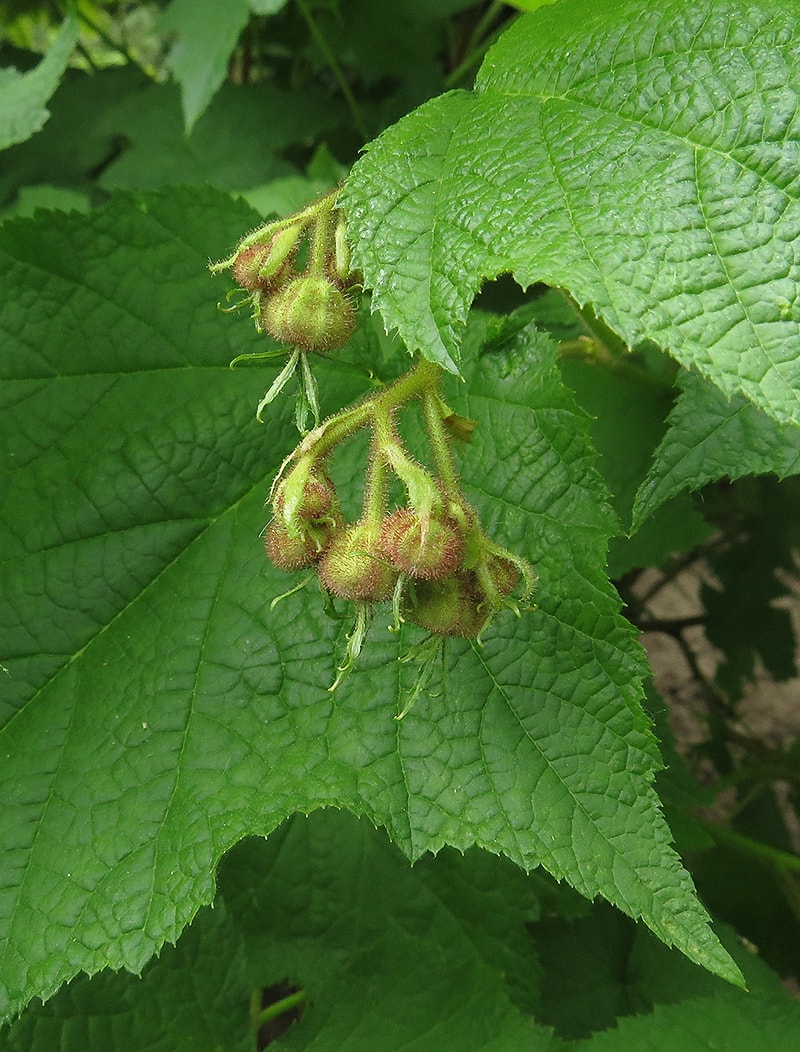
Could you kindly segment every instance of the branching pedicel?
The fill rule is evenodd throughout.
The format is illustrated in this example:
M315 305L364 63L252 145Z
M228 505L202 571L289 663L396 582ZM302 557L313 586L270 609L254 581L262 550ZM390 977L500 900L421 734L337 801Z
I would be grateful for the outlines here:
M209 269L216 272L230 267L249 304L257 328L292 346L289 362L259 405L258 416L301 364L298 425L302 433L309 406L317 422L283 463L270 493L272 518L264 533L267 554L276 567L286 571L314 568L325 594L355 603L356 621L332 691L351 670L359 654L376 604L392 601L395 629L403 622L415 623L432 635L410 653L425 662L415 690L400 715L404 715L431 674L431 667L446 636L477 639L504 606L518 611L510 596L521 585L522 600L532 594L536 575L528 562L491 540L461 491L450 448L452 438L469 440L472 423L454 414L441 397L441 368L420 356L410 370L385 388L319 423L315 385L307 359L308 353L325 353L346 343L355 327L352 298L360 276L351 272L343 215L335 209L335 191L293 216L262 226L245 237L229 258ZM327 467L338 446L364 427L372 431L362 511L355 522L346 521ZM427 470L408 453L395 422L398 414L413 401L421 403L434 471ZM393 477L402 481L407 504L389 512L389 491ZM301 274L295 269L300 244L308 237L307 262ZM273 357L273 351L251 358Z

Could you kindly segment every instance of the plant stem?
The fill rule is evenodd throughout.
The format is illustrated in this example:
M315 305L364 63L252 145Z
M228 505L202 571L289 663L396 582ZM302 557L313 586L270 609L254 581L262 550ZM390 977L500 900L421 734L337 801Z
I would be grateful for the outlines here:
M332 243L331 234L332 218L331 213L332 203L330 207L318 210L311 233L306 273L312 276L321 277L325 275L327 261L331 253Z
M387 464L384 458L377 454L377 440L373 445L373 454L370 459L366 487L363 517L362 521L379 534L382 519L385 514L388 496L388 485Z
M253 1028L257 1030L263 1025L271 1020L292 1010L305 1003L307 998L307 994L305 990L300 990L281 999L266 1007L253 1016Z
M335 199L339 192L337 188L300 211L276 220L265 223L257 227L238 242L235 250L229 257L215 264L210 264L208 268L211 273L217 273L229 268L233 265L242 250L255 244L266 243L269 238L281 230L294 226L301 231L308 227L318 214L322 211L330 211L334 205L334 200L328 206L328 199Z
M778 873L785 873L790 872L800 874L800 858L767 844L746 836L728 828L703 819L696 819L699 825L708 832L716 840L743 854L767 863Z
M458 65L445 79L445 86L448 90L459 84L466 74L480 62L489 49L518 16L512 18L499 26L479 44L475 45ZM504 5L500 3L493 3L479 24L481 31L488 28L496 15L503 9ZM479 35L477 31L473 35L473 40Z
M428 471L412 459L406 451L395 430L389 410L377 403L374 407L374 417L373 422L375 438L374 449L375 457L383 462L388 463L406 488L410 505L421 518L428 519L435 510L439 510L441 499L434 480Z
M440 367L420 357L412 368L383 390L375 393L356 405L330 417L306 436L289 459L310 455L320 458L325 456L345 438L357 431L375 418L376 408L388 412L416 396L438 380Z
M422 394L423 408L428 432L438 473L446 494L451 499L459 493L458 479L451 453L447 434L442 419L440 408L441 404L436 389L432 387L427 387Z
M353 118L354 124L365 143L371 136L364 120L359 106L352 92L340 65L307 7L305 0L297 0L297 6L315 42L319 48L333 75L344 97Z

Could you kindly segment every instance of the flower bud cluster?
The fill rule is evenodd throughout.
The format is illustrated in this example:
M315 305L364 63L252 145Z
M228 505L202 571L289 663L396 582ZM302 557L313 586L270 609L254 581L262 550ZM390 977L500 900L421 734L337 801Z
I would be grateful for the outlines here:
M263 225L244 237L231 257L210 267L212 273L231 268L236 284L246 295L242 303L250 303L256 327L281 342L307 352L325 353L346 344L354 330L355 316L352 294L359 276L351 271L344 217L335 210L335 191L293 216ZM297 267L305 244L306 248L303 268Z
M323 589L332 596L359 603L372 604L394 600L396 616L439 636L478 637L523 580L525 595L533 589L534 572L527 562L491 541L460 491L449 450L447 421L451 413L438 394L439 369L425 361L390 387L325 422L302 441L289 460L291 467L274 485L271 500L273 517L266 531L266 549L273 564L286 571L314 566ZM346 521L326 466L333 451L346 438L365 424L372 428L372 443L361 512L355 521ZM429 471L411 458L397 432L393 416L400 406L421 395L425 409L427 430L438 472ZM407 491L406 505L387 511L390 476L399 478Z

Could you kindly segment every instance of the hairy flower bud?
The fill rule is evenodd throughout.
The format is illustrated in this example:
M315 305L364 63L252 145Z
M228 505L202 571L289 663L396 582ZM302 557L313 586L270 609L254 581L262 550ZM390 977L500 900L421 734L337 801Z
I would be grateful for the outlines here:
M319 539L309 532L299 532L294 536L281 521L275 519L268 525L265 537L265 548L270 561L278 568L288 572L311 566L320 558L321 546Z
M274 232L269 242L262 242L250 245L239 251L233 265L233 276L239 286L250 291L268 291L277 288L288 274L290 268L296 256L302 230L296 224Z
M419 518L409 507L397 510L386 517L382 523L380 544L385 557L400 570L420 579L439 579L449 576L459 567L464 555L464 541L456 523L451 520L432 517Z
M277 516L288 522L295 522L299 520L313 521L335 514L338 510L338 504L335 488L331 479L321 470L312 471L304 479L295 481L295 473L289 473L278 488L273 505Z
M396 571L384 560L379 546L376 528L370 524L360 521L335 532L320 561L318 569L320 580L326 590L339 597L352 600L382 601L391 597L397 577Z
M261 266L265 261L269 252L268 246L261 244L255 244L242 249L237 256L233 265L233 278L240 287L250 291L255 291L265 287L260 275Z
M405 618L432 633L467 638L477 637L488 619L489 611L482 609L482 597L475 587L476 583L472 574L456 574L441 580L417 581L404 598L403 613Z
M353 306L345 293L326 277L302 275L293 279L263 301L260 316L262 327L277 340L297 346L306 351L324 352L344 345L352 334L355 323Z
M486 561L487 568L498 593L503 597L510 595L518 585L520 578L520 572L518 568L510 559L490 553Z

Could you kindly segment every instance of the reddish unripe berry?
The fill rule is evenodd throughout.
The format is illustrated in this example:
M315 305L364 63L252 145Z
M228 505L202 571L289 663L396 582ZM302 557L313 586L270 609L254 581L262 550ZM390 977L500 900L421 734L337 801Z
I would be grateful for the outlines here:
M263 300L260 311L261 326L278 341L294 345L306 351L324 352L344 345L352 334L355 323L354 308L346 294L326 277L300 275Z
M377 531L373 526L359 521L335 532L320 561L318 569L320 580L326 590L339 597L351 600L382 601L391 597L397 577L396 570L385 562L377 542Z
M451 520L434 518L420 519L410 508L402 508L388 515L382 523L380 544L386 558L402 571L420 579L439 579L449 576L460 566L464 556L464 541L456 523Z

